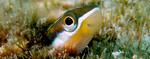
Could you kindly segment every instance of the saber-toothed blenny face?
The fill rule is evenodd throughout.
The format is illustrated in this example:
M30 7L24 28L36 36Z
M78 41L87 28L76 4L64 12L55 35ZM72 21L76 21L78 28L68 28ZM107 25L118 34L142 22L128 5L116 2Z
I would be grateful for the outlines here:
M61 51L75 55L77 55L84 50L84 49L88 44L91 40L95 33L96 32L99 30L102 25L102 16L100 10L100 8L94 5L88 5L84 6L70 10L65 13L51 26L50 27L48 30L47 36L51 36L49 35L52 34L54 35L54 40L52 44L54 48L58 50L59 51Z

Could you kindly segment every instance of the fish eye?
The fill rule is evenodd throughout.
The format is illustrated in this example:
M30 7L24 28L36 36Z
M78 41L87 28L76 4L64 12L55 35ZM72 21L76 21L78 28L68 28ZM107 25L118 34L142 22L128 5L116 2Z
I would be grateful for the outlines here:
M65 20L65 24L68 25L74 24L73 23L73 19L71 17L67 17Z
M75 29L75 21L73 17L69 16L68 16L64 18L64 25L63 26L66 31L71 31Z

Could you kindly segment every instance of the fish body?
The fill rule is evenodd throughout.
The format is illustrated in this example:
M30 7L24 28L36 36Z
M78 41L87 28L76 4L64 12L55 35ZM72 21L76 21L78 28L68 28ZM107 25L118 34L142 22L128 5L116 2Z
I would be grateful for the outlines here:
M88 44L92 39L92 38L97 31L99 30L102 25L102 16L100 10L100 8L94 5L87 5L85 6L84 6L70 10L66 12L61 16L58 18L56 22L54 22L54 24L49 27L47 34L48 37L49 35L51 39L51 35L50 34L54 35L53 37L54 41L52 43L53 48L56 48L54 49L60 52L63 52L68 53L73 55L77 55L83 51Z

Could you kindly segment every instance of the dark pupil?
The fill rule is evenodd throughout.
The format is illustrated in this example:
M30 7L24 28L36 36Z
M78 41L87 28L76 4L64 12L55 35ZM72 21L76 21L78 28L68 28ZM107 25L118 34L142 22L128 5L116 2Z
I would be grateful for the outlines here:
M73 22L73 20L72 19L68 17L69 18L66 18L65 22L67 25L71 25Z

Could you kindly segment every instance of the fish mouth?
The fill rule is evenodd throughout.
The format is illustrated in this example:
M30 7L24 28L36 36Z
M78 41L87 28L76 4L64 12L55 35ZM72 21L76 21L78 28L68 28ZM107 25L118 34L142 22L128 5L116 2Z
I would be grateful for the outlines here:
M99 29L102 25L103 20L102 19L102 15L100 11L101 10L98 10L96 11L92 14L86 19L87 23L86 22L87 27L91 28L92 29Z

